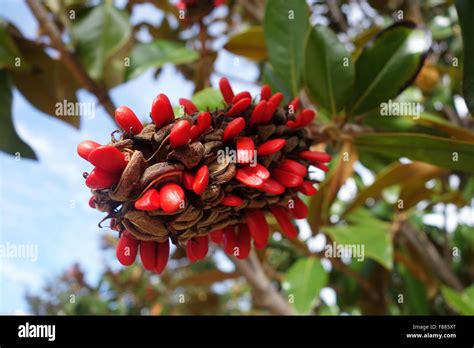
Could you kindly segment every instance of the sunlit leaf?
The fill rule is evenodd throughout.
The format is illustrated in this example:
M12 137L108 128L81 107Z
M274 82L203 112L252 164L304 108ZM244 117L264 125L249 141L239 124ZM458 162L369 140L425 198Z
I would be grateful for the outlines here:
M298 313L305 314L311 311L311 310L316 304L319 298L319 292L327 283L328 277L319 260L315 258L303 258L294 263L284 276L283 285L285 292L289 299L293 299L293 306Z
M443 296L449 305L451 307L457 312L462 315L474 315L474 285L467 288L462 292L458 292L452 289L444 286L441 290Z
M242 31L230 37L229 41L225 44L224 48L229 51L237 55L245 57L254 60L258 61L268 59L267 50L265 46L265 41L263 33L263 28L260 26L253 26Z
M222 108L224 102L221 94L218 90L211 88L206 88L196 93L192 98L193 102L199 110L203 111L208 110L214 110L218 108Z

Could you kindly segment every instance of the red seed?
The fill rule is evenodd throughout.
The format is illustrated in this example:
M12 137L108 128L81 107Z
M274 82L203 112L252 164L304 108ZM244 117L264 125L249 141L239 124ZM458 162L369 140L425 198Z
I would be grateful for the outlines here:
M219 230L211 231L209 235L212 242L219 245L223 244L224 241L223 236L223 230L221 229Z
M262 119L264 119L265 115L265 111L267 106L267 101L263 100L256 105L251 114L250 123L250 125L259 124L261 123Z
M255 146L253 141L251 138L247 137L242 137L237 140L236 144L237 156L237 163L244 164L250 163L253 161L254 157Z
M88 175L86 179L86 186L92 189L104 189L112 186L119 181L120 177L119 175L108 172L103 170L99 168L94 168Z
M172 213L179 209L182 204L183 204L185 196L183 189L178 185L174 183L167 183L162 186L159 193L160 197L160 205L162 210L167 213Z
M312 122L315 117L315 111L310 109L303 109L298 117L298 121L300 126L306 126Z
M297 110L299 109L300 103L300 99L297 97L296 97L288 104L289 108L289 111L294 114L296 114Z
M330 168L326 165L322 163L313 164L316 165L314 166L320 169L325 172L328 172Z
M232 139L241 133L245 127L245 119L242 117L238 117L227 124L227 126L224 130L223 136L223 140L226 141Z
M289 159L284 159L280 164L278 168L278 169L286 171L288 171L299 176L305 177L307 174L307 167L302 164L296 161Z
M236 172L235 178L242 183L250 187L257 188L261 188L263 185L265 180L269 179L269 173L267 169L262 165L257 163L257 165L251 168L251 166L239 169Z
M237 238L233 226L230 226L223 229L223 237L224 251L226 254L233 255L234 253L235 247L237 247Z
M268 241L264 243L258 242L254 240L254 247L259 250L261 250L265 248L267 246L268 242Z
M239 224L236 240L237 252L235 256L239 259L243 259L247 258L250 252L251 248L251 237L248 226L245 224L241 224L240 226Z
M264 85L261 87L260 100L264 100L267 101L271 96L271 89L269 85Z
M209 182L209 171L207 165L203 165L196 173L193 184L193 191L198 195L202 194L207 187Z
M228 194L222 199L221 203L226 206L238 207L242 205L243 204L243 200L239 197L235 195L229 194Z
M95 197L93 196L91 196L88 202L88 203L91 208L96 209Z
M94 150L100 146L102 146L100 144L91 140L85 140L78 144L77 148L77 152L83 159L88 160L89 154Z
M196 260L200 260L205 258L208 252L209 237L206 235L202 236L200 236L194 237L187 241L187 248L189 244L190 245L189 247L192 254Z
M273 139L268 141L267 141L259 146L257 149L257 154L260 156L266 156L272 154L273 154L279 151L284 147L286 143L286 139Z
M118 174L122 173L127 165L127 161L125 159L125 155L119 150L116 147L108 145L103 145L98 147L94 150L90 152L88 159L94 166L103 170L111 173Z
M303 219L307 217L308 215L308 208L306 205L299 197L295 196L296 197L293 197L294 204L293 208L291 208L290 212L293 217L297 219Z
M308 196L311 196L317 193L317 189L315 188L313 183L309 181L304 181L301 186L297 187L298 191Z
M174 112L171 104L167 96L163 94L159 94L154 100L152 104L152 108L150 116L158 129L165 125L172 122L174 119Z
M146 270L153 270L155 266L156 259L155 254L155 242L153 241L140 241L140 257L143 265Z
M276 206L272 206L274 207L270 208L271 211L281 228L284 235L288 237L289 238L294 238L296 237L298 233L295 227L291 221L289 217L288 213L284 208Z
M115 111L115 119L117 123L126 133L130 132L134 134L137 134L141 132L143 128L143 125L132 110L126 106L120 106Z
M295 121L289 120L286 124L287 127L293 129L298 128L300 125L298 121Z
M265 192L270 195L278 195L282 194L285 190L285 187L282 185L277 181L270 178L264 182L264 183L261 189Z
M189 100L184 98L180 98L179 100L179 104L184 107L185 113L189 115L191 115L197 112L199 112L198 111L197 107L193 104L193 102Z
M205 132L210 128L211 124L212 118L209 112L203 112L199 114L197 118L197 125L201 134Z
M191 142L192 142L196 141L199 137L201 132L200 131L198 126L196 125L192 125L190 129L190 136Z
M266 106L265 113L264 117L262 118L260 124L266 124L270 122L277 108L277 107L274 103L269 101Z
M299 157L313 162L321 162L326 163L331 161L331 157L332 156L327 153L318 151L303 151L299 153Z
M194 176L191 172L185 171L183 174L182 182L185 189L189 190L193 190Z
M277 92L270 98L268 102L271 103L273 103L276 107L280 107L279 106L284 98L284 96L281 92Z
M256 244L265 246L268 242L269 234L269 227L264 214L261 210L252 209L254 210L248 210L245 217L248 228L250 233Z
M169 257L169 241L168 239L164 242L156 242L155 245L155 256L156 258L155 263L154 272L158 274L161 274L166 267Z
M232 88L227 78L223 77L225 78L221 78L219 82L219 88L224 99L227 104L231 104L233 99L234 95Z
M192 250L192 246L190 242L190 240L188 240L188 242L186 244L186 254L190 262L193 263L196 261L197 261L197 259L194 255Z
M250 93L247 91L243 91L234 96L234 98L232 100L232 104L234 104L241 100L245 98L252 98Z
M176 122L170 133L170 144L173 149L175 149L183 146L187 144L188 144L189 141L191 137L191 126L189 122L185 120L183 120Z
M136 258L138 250L139 241L132 237L131 236L128 231L124 231L118 241L116 249L116 256L118 260L121 264L125 266L129 266L133 264Z
M160 197L159 193L156 189L152 188L147 191L136 201L134 205L135 209L140 210L148 211L152 211L160 208Z
M274 178L279 182L286 187L292 188L300 186L303 182L303 178L302 177L289 172L277 169L273 169L271 174L273 179Z
M250 105L251 103L251 98L245 98L240 100L232 106L226 114L226 116L233 117L240 115L246 111Z

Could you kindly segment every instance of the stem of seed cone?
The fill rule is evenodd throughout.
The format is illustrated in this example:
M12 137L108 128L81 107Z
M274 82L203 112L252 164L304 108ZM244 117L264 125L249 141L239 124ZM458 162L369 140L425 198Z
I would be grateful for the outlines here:
M269 85L264 85L261 87L260 100L264 100L266 101L270 99L271 95L271 89Z
M129 266L133 264L136 258L138 250L139 241L133 238L129 237L129 236L126 230L121 236L118 241L116 248L116 256L118 260L121 264L125 266Z
M144 240L140 241L140 257L143 265L146 270L153 270L155 266L156 257L155 254L155 242L153 241L142 241Z
M168 239L164 242L155 242L155 255L156 259L155 261L154 272L158 274L161 274L166 267L167 264L169 259L169 250L170 248L169 243L169 239Z
M86 160L88 160L89 154L94 150L100 146L102 146L100 144L94 141L90 140L87 140L80 142L77 147L77 152L79 156Z
M143 129L143 125L132 110L126 106L119 106L115 111L115 119L117 123L122 129L126 133L130 132L134 134L140 133Z
M180 98L179 100L179 104L184 107L184 110L186 114L191 115L199 111L192 101L189 100L184 98Z
M207 187L209 182L209 172L208 167L207 165L203 165L196 173L193 184L193 190L196 194L201 195Z
M288 213L284 208L276 206L270 208L270 210L274 216L280 226L282 230L283 234L289 238L294 238L296 237L298 233L295 227L291 221L289 217Z
M167 96L163 94L159 94L154 100L152 104L152 108L150 116L158 129L167 124L172 122L175 118L172 106Z
M185 145L187 145L191 137L191 127L190 123L186 120L182 120L175 123L170 133L169 140L170 138L170 144L173 149L176 149Z
M219 88L224 99L227 104L231 104L233 99L234 95L232 88L227 78L221 78L219 82Z
M91 151L88 157L89 162L96 167L113 174L121 174L127 165L127 162L123 153L114 146L106 145L102 145Z

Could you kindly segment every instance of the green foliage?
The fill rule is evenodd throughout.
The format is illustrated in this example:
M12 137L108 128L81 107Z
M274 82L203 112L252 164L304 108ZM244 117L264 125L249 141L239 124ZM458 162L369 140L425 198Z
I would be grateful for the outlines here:
M224 103L223 98L221 94L218 90L211 88L207 88L202 90L197 93L192 97L192 101L196 106L200 110L214 110L222 107Z
M304 67L304 73L303 74L309 94L315 102L328 110L334 115L342 109L345 105L352 92L354 77L354 68L348 52L332 30L323 26L316 26L310 32L305 46Z
M460 314L465 315L474 315L474 285L467 288L461 293L447 287L443 287L441 290L444 297L448 303L454 310Z
M265 60L268 58L267 49L266 51L263 29L261 26L254 26L246 29L232 36L223 48L237 55L243 56L256 61Z
M314 258L301 258L294 264L289 269L284 276L283 285L285 292L290 303L292 303L297 312L301 314L305 314L309 313L316 303L319 297L320 290L326 285L328 278L326 273L320 261Z

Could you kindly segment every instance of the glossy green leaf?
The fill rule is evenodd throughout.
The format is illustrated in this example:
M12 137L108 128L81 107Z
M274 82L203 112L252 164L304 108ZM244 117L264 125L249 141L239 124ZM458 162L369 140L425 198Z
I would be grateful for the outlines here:
M67 116L63 114L58 113L58 107L66 101L66 103L77 103L76 92L79 87L75 78L60 60L54 59L49 56L41 45L25 39L16 38L15 42L24 57L25 63L29 63L30 69L12 69L10 72L14 84L26 99L41 111L77 128L80 126L80 115L75 114Z
M462 33L464 62L463 69L463 83L462 87L463 91L463 95L471 115L474 115L474 66L472 63L474 60L474 26L472 22L474 15L474 2L471 0L455 0L455 4L458 14Z
M271 88L272 92L274 93L278 91L284 94L284 103L288 103L291 98L292 94L286 85L285 82L280 79L274 72L273 68L267 63L263 65L262 80L262 84L268 84Z
M127 12L118 9L113 6L112 2L107 1L93 8L83 17L73 21L71 29L72 38L76 47L76 51L81 62L91 77L97 80L102 79L104 69L109 61L130 39L132 31Z
M409 272L407 268L400 264L398 264L397 267L404 284L404 288L406 289L406 294L404 297L406 300L406 304L409 310L408 315L429 315L430 311L429 303L427 297L428 297L427 290L423 282L418 279Z
M464 289L464 291L460 293L452 289L447 287L442 287L441 291L446 301L449 305L451 307L457 312L462 315L474 315L474 284L468 288Z
M389 27L380 33L372 44L365 48L357 60L355 66L356 73L353 96L349 102L348 108L352 114L361 114L380 106L380 103L395 97L413 81L422 65L425 55L431 44L431 38L428 32L416 28L412 22L400 22Z
M305 49L303 72L303 76L309 95L314 102L322 106L328 110L334 115L343 108L351 94L354 80L354 67L349 53L330 28L322 26L315 26L310 32L307 38Z
M282 80L294 96L298 94L301 84L301 77L304 43L309 27L309 11L308 6L305 0L295 0L291 1L283 0L268 0L266 3L264 21L264 36L270 62L276 75Z
M199 56L195 50L185 47L182 43L162 39L158 39L150 43L144 43L136 45L131 52L131 64L127 71L127 79L133 78L151 68L158 68L168 63L177 64L182 64L194 62Z
M346 225L341 224L329 227L323 227L322 230L332 238L339 246L346 245L355 247L355 251L358 250L361 254L353 255L353 262L362 261L366 258L370 258L378 262L386 268L391 270L393 265L393 248L390 236L390 224L381 221L376 218L367 211L363 209L359 209L345 218L352 224Z
M409 158L414 161L421 161L447 168L467 172L474 173L474 143L445 138L413 133L378 133L361 135L355 139L359 152L368 152L381 155L387 158L396 159L403 157Z
M224 101L220 91L212 88L207 88L198 92L192 97L192 101L196 106L199 110L203 111L208 110L214 110L223 107Z
M292 265L283 278L283 287L289 300L293 300L293 305L296 311L301 314L308 314L316 304L319 297L319 292L326 284L328 280L328 277L319 260L311 257L312 258L302 258Z
M0 150L8 153L14 155L18 153L21 157L33 159L38 159L31 147L22 140L17 134L12 121L12 95L10 78L5 70L0 70L0 106L1 104L0 113Z
M18 58L22 58L20 52L16 46L14 40L10 36L6 28L7 23L0 18L0 68L17 68L15 65L15 60Z
M267 51L265 45L265 41L263 32L263 28L260 26L254 26L249 28L248 28L243 31L236 34L231 37L224 47L227 50L235 54L257 61L266 60L268 57Z

